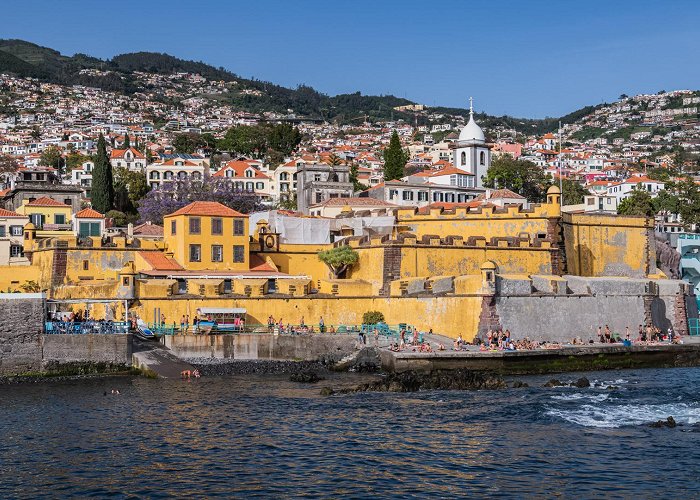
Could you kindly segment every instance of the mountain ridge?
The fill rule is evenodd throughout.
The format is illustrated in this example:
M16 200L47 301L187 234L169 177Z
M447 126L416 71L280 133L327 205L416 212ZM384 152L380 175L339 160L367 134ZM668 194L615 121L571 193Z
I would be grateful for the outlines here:
M244 78L229 70L199 61L184 60L169 54L143 51L120 54L105 60L79 53L67 57L54 49L18 39L0 39L0 71L22 77L30 77L57 84L90 86L131 95L141 90L134 77L134 72L169 74L180 72L199 74L208 80L234 82L241 88L253 94L240 95L230 99L227 103L244 111L256 112L271 111L285 113L291 110L298 115L312 118L331 119L341 123L347 123L365 116L371 120L384 120L397 118L424 123L423 117L409 112L395 111L394 107L417 104L410 100L390 95L363 95L359 92L330 96L322 93L309 86L301 85L294 89L261 80ZM482 126L489 128L500 126L511 128L523 133L542 133L555 130L560 120L564 123L570 123L602 106L587 106L559 118L530 119L507 116L494 116L483 113L476 114ZM428 108L433 112L467 117L468 109L437 106ZM98 70L100 74L86 74L83 70Z

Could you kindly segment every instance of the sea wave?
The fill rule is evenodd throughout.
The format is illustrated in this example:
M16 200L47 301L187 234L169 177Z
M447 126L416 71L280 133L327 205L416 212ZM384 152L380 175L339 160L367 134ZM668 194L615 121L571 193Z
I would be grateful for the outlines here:
M638 425L664 420L669 416L673 416L676 422L684 424L695 424L700 422L700 408L697 404L675 403L668 404L650 404L596 405L586 404L574 409L568 408L548 408L546 414L584 427L613 428Z
M610 394L605 393L601 394L592 394L574 393L566 394L554 395L550 398L554 400L567 401L572 401L587 400L595 402L601 402L609 398Z

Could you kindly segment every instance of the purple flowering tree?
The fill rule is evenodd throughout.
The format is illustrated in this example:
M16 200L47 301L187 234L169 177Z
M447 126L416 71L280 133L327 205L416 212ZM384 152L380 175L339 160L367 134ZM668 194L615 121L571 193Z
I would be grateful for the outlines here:
M146 196L139 201L139 222L143 223L149 221L155 224L162 225L164 216L177 210L194 201L215 201L242 213L250 213L264 208L256 194L234 188L231 182L225 179L206 178L202 180L187 180L168 182L148 192Z

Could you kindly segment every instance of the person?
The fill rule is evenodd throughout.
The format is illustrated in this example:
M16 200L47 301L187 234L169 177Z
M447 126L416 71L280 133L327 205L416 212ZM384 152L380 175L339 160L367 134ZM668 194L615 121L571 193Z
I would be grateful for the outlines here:
M185 315L182 315L180 325L180 329L183 334L185 330Z
M631 340L630 337L630 330L629 326L626 326L625 331L626 331L626 335L625 336L626 340Z
M375 347L378 347L379 345L379 332L377 328L375 327L373 331L374 339L374 343Z
M190 318L189 314L188 313L185 317L185 330L187 331L189 330Z
M674 338L674 332L672 327L669 327L667 332L668 336L668 340L672 343Z
M302 316L300 320L300 322L299 324L301 328L304 328L305 326L305 319L303 315Z
M419 330L415 329L413 331L413 345L418 345L418 331Z
M268 326L268 330L271 334L274 330L274 326L275 322L273 317L271 314L268 318L267 324Z
M612 342L611 331L608 325L606 323L604 333L606 343L610 343Z
M193 322L195 333L199 333L199 320L198 316L195 316Z
M403 346L405 343L406 330L402 329L400 333L401 343Z
M319 323L319 331L320 333L324 333L325 331L325 323L323 317L324 316L320 316Z
M164 314L165 313L161 314L161 326L164 326L166 322L166 318Z
M605 343L605 338L602 332L602 327L598 325L597 334L599 342L604 343Z
M643 340L645 336L643 326L640 324L638 328L638 336L637 340L640 341L642 341Z

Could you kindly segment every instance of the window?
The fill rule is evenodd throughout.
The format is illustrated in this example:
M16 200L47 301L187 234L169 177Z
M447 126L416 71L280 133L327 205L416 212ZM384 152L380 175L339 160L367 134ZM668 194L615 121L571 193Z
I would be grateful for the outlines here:
M228 279L225 279L223 285L223 293L232 293L232 280Z
M65 215L61 214L57 214L54 216L55 224L65 224Z
M211 261L214 262L222 262L223 260L223 246L221 245L212 245L211 248Z
M10 248L10 257L23 257L24 255L23 251L23 247L19 245L11 245Z
M402 197L404 201L413 200L413 193L412 191L404 190L403 193L403 197Z
M262 182L256 182L255 187L259 190L263 190L264 188L264 183Z
M419 191L418 194L418 201L428 201L428 192L423 191Z
M245 262L245 247L242 245L235 245L233 248L234 262L237 263L241 263Z
M189 261L192 262L200 262L201 260L201 245L197 244L190 244L189 249Z
M83 260L82 263L82 269L86 271L89 270L89 261L85 260Z
M23 227L21 226L10 226L10 232L11 236L22 236L23 234Z
M29 218L30 218L31 223L35 225L37 229L42 229L45 218L45 216L41 214L30 214Z
M200 234L201 230L201 221L199 217L190 217L189 220L189 233L192 234Z
M461 155L461 166L467 165L466 164L466 152L462 152Z
M174 220L172 221L171 222L171 235L175 235L177 230L177 224L175 220Z
M222 235L223 233L223 222L221 218L212 218L211 221L211 231L212 235Z
M456 186L457 184L457 175L451 175L450 178L450 185L452 186Z
M252 182L246 182L245 185L245 189L250 192L254 191L254 183Z
M79 237L96 236L100 236L101 232L100 223L98 222L79 222Z
M65 199L64 200L64 204L70 206L72 206L72 199L68 198L67 198Z
M0 237L5 237L6 235L6 230L5 226L0 226Z
M485 152L482 151L480 154L480 165L485 165Z
M244 235L244 221L240 219L235 219L234 222L234 235Z
M317 192L315 198L316 199L316 203L321 203L322 201L322 194L321 192Z
M285 181L289 180L288 179L288 173L286 172L284 172L280 174L280 180Z
M314 174L314 181L318 182L321 181L321 174Z

